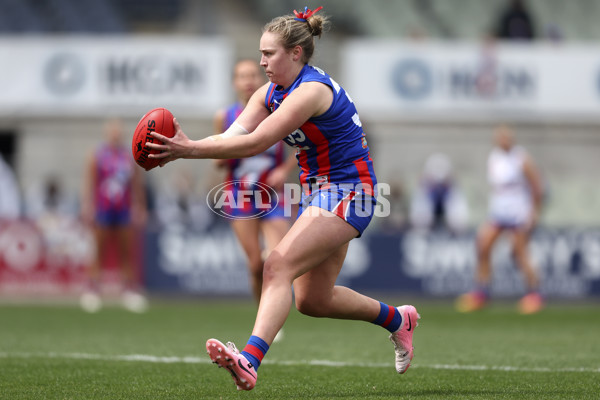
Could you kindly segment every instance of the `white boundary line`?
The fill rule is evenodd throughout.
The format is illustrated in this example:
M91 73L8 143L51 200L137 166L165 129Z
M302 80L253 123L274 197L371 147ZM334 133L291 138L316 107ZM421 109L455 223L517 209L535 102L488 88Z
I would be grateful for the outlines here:
M139 354L121 355L109 355L82 353L48 353L0 352L0 358L45 358L114 361L164 363L211 364L208 357L185 356L181 357L173 356L169 357ZM467 365L451 364L413 364L410 368L418 368L444 370L485 371L518 372L558 373L567 372L600 373L600 368L588 368L584 367L576 368L519 367L508 366ZM265 360L264 364L287 366L308 366L347 367L386 368L393 368L393 363L362 363L342 362L327 360L285 361Z

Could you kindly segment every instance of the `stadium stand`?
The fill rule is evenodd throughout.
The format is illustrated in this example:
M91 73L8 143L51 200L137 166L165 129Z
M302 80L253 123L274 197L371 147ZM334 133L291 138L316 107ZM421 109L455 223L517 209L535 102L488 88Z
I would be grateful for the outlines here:
M108 0L49 0L45 1L25 0L0 0L0 6L3 11L0 15L0 32L7 33L116 33L132 32L140 29L139 26L146 26L150 24L159 24L163 30L167 30L181 15L183 1L177 0L124 0L120 1Z
M233 0L216 1L170 0L48 0L43 2L32 0L0 0L0 33L39 33L44 32L77 33L116 33L146 31L189 31L184 22L194 18L201 27L201 33L230 33L232 28L225 20L229 18L239 22L236 13L259 26L267 19L288 12L298 4L290 0L252 0L245 2ZM391 1L379 0L350 2L342 0L329 0L326 5L327 14L331 15L338 31L350 36L363 35L375 37L410 37L417 28L432 39L476 40L494 30L500 13L509 1L505 0L402 0ZM534 18L538 38L545 38L555 35L574 42L600 39L600 25L595 23L595 17L600 11L600 3L593 0L577 0L566 2L558 0L530 0L525 2ZM244 35L233 28L233 36Z
M332 0L327 2L327 13L334 16L335 24L341 23L347 30L349 34L364 34L377 37L408 37L415 26L420 27L429 37L439 39L449 39L472 40L480 38L494 29L498 15L509 1L505 0L397 0L393 1L379 0L350 2L342 0ZM536 21L539 37L546 37L548 30L557 27L567 40L592 40L600 38L600 27L595 22L595 17L600 10L600 3L593 0L577 0L566 2L559 0L528 0L527 4ZM260 0L252 0L253 6L259 12L259 16L267 18L287 12L298 4L292 1ZM393 19L384 17L394 15Z
M46 32L50 29L47 20L39 15L32 7L29 2L18 0L0 0L0 8L2 9L2 13L0 13L0 33L33 33Z

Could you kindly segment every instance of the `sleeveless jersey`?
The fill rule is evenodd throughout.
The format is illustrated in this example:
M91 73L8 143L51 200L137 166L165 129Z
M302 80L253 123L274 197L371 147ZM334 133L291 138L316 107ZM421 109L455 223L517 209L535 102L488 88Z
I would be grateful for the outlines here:
M357 111L352 100L342 87L322 70L307 64L303 68L293 84L286 88L270 83L265 100L265 106L273 113L290 93L304 82L320 82L330 87L333 92L333 100L329 109L322 115L310 119L284 139L287 144L297 149L296 155L300 169L300 182L303 187L307 184L319 184L327 182L337 184L362 184L368 194L372 194L376 179L367 143Z
M526 156L526 152L521 146L513 146L508 152L498 148L493 149L490 154L488 160L488 180L491 189L490 202L490 215L494 221L502 225L515 226L526 223L532 210L532 204L529 185L523 171L523 167Z
M264 183L271 170L283 163L285 156L284 146L282 142L278 142L262 153L248 158L240 159L234 159L228 160L229 171L227 181L240 180L251 183L258 182ZM226 110L223 131L229 128L243 110L241 103L235 103Z
M127 148L123 147L115 148L105 144L96 151L96 173L95 192L96 212L124 212L129 210L131 205L131 184L133 173L133 166L130 153Z

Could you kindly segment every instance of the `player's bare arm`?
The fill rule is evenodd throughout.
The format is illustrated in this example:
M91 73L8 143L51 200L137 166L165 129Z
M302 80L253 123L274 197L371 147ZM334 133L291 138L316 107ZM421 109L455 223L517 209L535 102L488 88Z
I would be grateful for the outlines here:
M95 155L92 151L88 156L86 160L85 173L85 179L81 194L81 215L84 221L89 224L93 222L95 210L93 196L96 179L96 170L95 166L96 160Z
M251 97L248 103L235 122L237 124L248 132L253 132L263 120L269 116L269 111L265 108L264 103L269 84L267 82L257 90Z
M542 205L542 182L538 171L531 157L528 155L525 159L523 166L523 172L529 184L530 190L531 190L532 202L533 207L529 229L534 227L538 220Z
M222 140L215 140L208 138L192 142L184 133L176 119L173 120L176 132L172 139L155 132L151 135L163 142L163 144L146 143L149 148L163 151L159 154L152 154L148 157L163 159L167 162L180 158L245 158L261 153L277 142L287 136L311 117L320 115L327 111L333 98L331 90L328 86L315 82L309 82L302 85L292 92L275 112L262 120L251 134L232 137ZM261 102L260 106L264 111L260 110L257 103L262 87L252 98L247 108L236 121L240 125L245 128L245 122L250 127L256 123L260 114L268 112Z
M523 165L523 171L531 189L533 201L535 206L536 210L539 210L542 200L542 184L540 176L538 171L531 157L527 156Z
M215 115L213 119L213 133L218 134L222 132L225 121L225 115L226 113L224 109L218 111ZM227 164L227 160L223 159L214 160L214 165L218 168L224 168Z

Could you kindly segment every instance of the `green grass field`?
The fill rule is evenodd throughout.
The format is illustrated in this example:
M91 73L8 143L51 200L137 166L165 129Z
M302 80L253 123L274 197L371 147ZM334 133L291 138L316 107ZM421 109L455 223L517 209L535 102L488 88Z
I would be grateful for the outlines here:
M259 382L252 392L237 392L228 372L211 364L204 349L205 340L211 337L235 341L240 349L245 344L253 324L255 308L251 301L154 301L148 314L134 315L116 307L106 308L94 315L85 314L74 306L30 306L0 305L0 399L366 399L600 399L600 307L592 304L551 305L540 314L526 317L516 314L511 303L500 304L475 314L465 315L455 313L450 305L423 300L413 301L423 316L415 333L415 360L405 376L396 375L393 364L393 348L384 330L368 323L308 318L293 310L286 324L284 341L272 346L259 371Z

